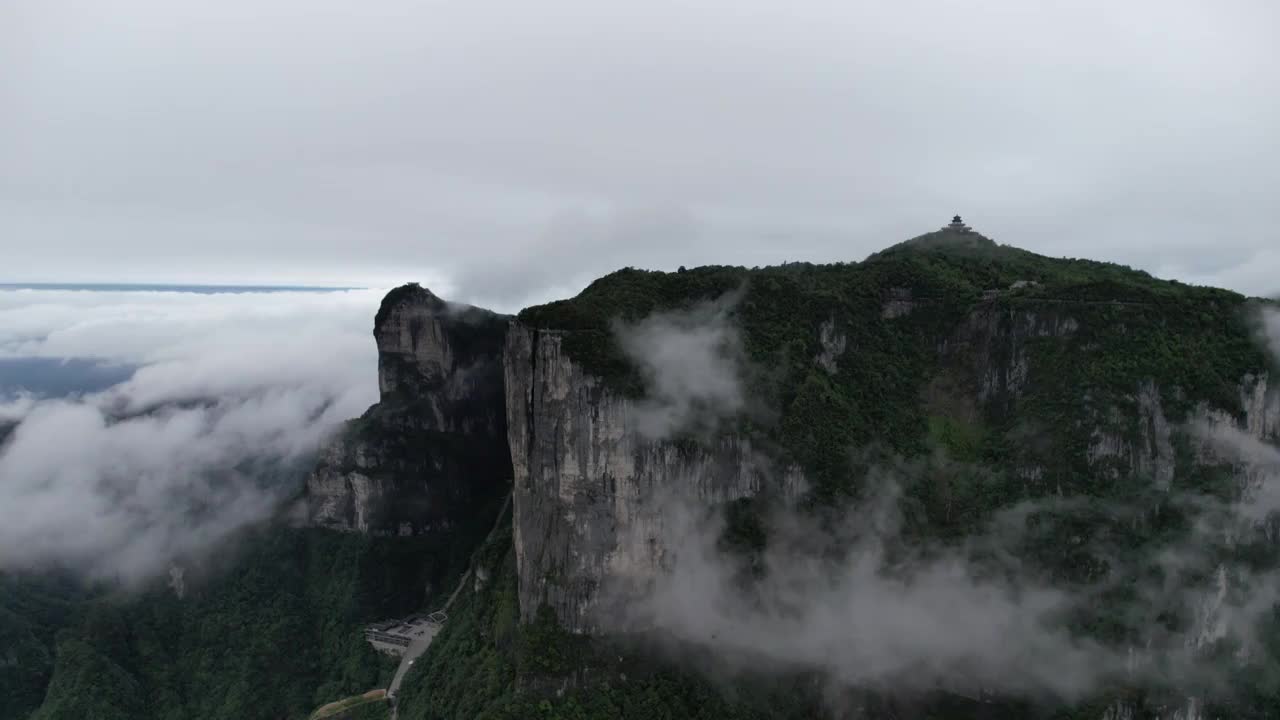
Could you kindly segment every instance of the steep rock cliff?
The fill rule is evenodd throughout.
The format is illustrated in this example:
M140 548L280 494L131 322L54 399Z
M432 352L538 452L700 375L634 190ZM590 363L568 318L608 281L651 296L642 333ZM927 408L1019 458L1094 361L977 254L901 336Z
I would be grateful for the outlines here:
M1066 587L1134 586L1170 538L1195 525L1188 503L1259 486L1258 472L1204 439L1196 428L1208 421L1257 440L1276 442L1280 394L1268 384L1268 361L1251 332L1251 301L1220 290L1189 288L1105 264L1053 260L977 241L954 253L944 238L928 248L904 245L856 265L767 269L707 268L672 275L625 270L594 283L578 298L523 311L506 340L507 412L515 482L514 541L521 615L528 620L547 604L565 629L587 634L611 630L617 586L657 577L672 552L662 508L669 496L708 515L731 501L768 493L826 503L864 494L867 465L848 461L849 453L871 446L907 457L940 451L955 461L943 471L903 480L912 537L962 538L1000 509L1026 502L1042 509L1015 549L1040 574ZM745 377L752 393L777 411L770 420L699 442L644 440L629 419L641 389L614 341L617 317L627 322L725 294L741 295L733 315L752 365ZM1119 596L1078 610L1079 623L1102 630L1137 664L1180 662L1171 655L1216 653L1226 638L1222 617L1239 611L1221 598L1249 592L1234 573L1204 562L1231 552L1231 537L1203 538L1215 548L1185 559L1206 579L1140 608ZM1110 705L1113 716L1174 717L1202 712L1199 699L1175 697ZM1183 618L1173 634L1142 619L1159 616Z
M728 502L769 492L783 499L799 496L803 480L795 467L778 470L743 437L728 434L708 444L644 438L635 429L634 401L585 371L562 350L563 332L533 329L513 322L506 344L506 383L509 441L514 474L514 535L522 616L529 620L543 603L550 606L565 629L576 633L609 631L617 618L603 605L614 592L624 595L629 584L641 586L662 571L669 548L664 513L669 501L688 503L711 512Z
M1062 718L1221 718L1233 691L1181 682L1201 657L1228 676L1271 651L1249 637L1237 650L1253 572L1276 565L1273 528L1236 517L1240 502L1272 479L1215 433L1247 443L1280 441L1280 401L1273 364L1254 335L1259 303L1226 291L1181 285L1110 264L1047 258L997 244L972 232L947 229L891 248L860 263L762 268L708 267L664 273L627 269L599 279L577 297L523 310L506 335L504 392L513 477L513 533L504 595L490 599L495 642L485 653L516 655L518 693L554 692L553 707L588 698L650 696L645 680L599 668L564 648L594 646L600 638L561 645L542 607L573 635L608 635L627 612L611 603L661 577L682 547L671 541L675 514L707 518L728 507L727 519L792 504L820 510L789 519L845 518L888 480L903 517L893 540L957 552L995 538L1020 583L1051 587L1074 601L1063 618L1073 636L1105 648L1098 663L1117 670ZM656 387L625 330L725 299L742 348L741 381L752 406L710 432L656 440L635 419ZM975 714L939 712L940 717L1034 716L998 677L977 694ZM503 644L517 608L537 642ZM553 663L521 656L544 645L556 648ZM775 527L766 516L755 538L767 547ZM710 655L732 651L711 641Z
M490 505L510 477L503 389L502 352L508 318L485 310L447 303L414 283L392 290L385 298L375 320L380 400L360 418L352 421L327 445L306 484L310 522L320 527L382 535L416 535L449 528L462 521L474 521L478 507Z
M1122 516L1133 529L1128 543L1150 531L1173 508L1193 497L1221 512L1196 484L1215 477L1224 483L1207 488L1244 502L1277 478L1275 469L1258 468L1247 455L1214 438L1222 434L1263 443L1280 444L1280 389L1268 384L1268 373L1251 370L1190 390L1178 383L1187 375L1150 368L1149 361L1129 361L1139 372L1117 372L1130 378L1125 383L1081 370L1095 363L1106 367L1144 323L1162 322L1166 311L1153 303L1056 300L1051 303L1013 297L978 305L940 348L941 372L926 389L926 404L932 411L974 423L1001 434L1008 462L1033 495L1046 492L1061 496L1115 498L1101 507ZM1242 639L1230 621L1239 619L1253 590L1250 576L1223 559L1250 533L1248 517L1217 518L1199 530L1197 556L1178 558L1207 576L1199 587L1184 587L1168 599L1164 612L1185 613L1185 626L1170 640L1145 634L1151 628L1140 628L1128 650L1131 674L1139 679L1143 668L1186 666ZM1174 693L1170 697L1115 700L1100 713L1101 718L1201 719L1207 716L1202 698ZM1123 557L1105 536L1115 530L1095 521L1082 527L1078 542L1092 545L1109 563ZM1255 649L1248 635L1230 662L1244 663ZM1124 489L1149 488L1157 492L1126 498ZM1253 530L1273 536L1273 531L1260 516Z

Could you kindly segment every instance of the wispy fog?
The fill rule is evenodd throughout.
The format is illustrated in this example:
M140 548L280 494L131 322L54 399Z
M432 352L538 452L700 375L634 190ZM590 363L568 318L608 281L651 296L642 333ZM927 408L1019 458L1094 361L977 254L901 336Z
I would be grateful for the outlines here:
M1274 357L1280 358L1280 310L1273 307L1264 309L1261 313L1264 333Z
M664 438L680 432L700 432L714 429L717 424L743 409L745 405L742 375L744 363L740 334L729 315L739 297L738 293L730 293L714 301L706 302L686 310L652 314L638 323L616 323L614 332L621 349L639 369L646 385L645 398L634 404L632 421L640 435L652 439Z
M819 671L838 686L878 686L918 691L942 688L962 692L989 690L1075 697L1094 687L1099 679L1124 667L1121 656L1070 634L1057 621L1075 600L1070 594L1028 578L981 572L961 550L890 557L899 544L898 486L890 473L876 478L879 495L836 523L850 530L844 538L819 529L813 518L782 510L769 516L770 543L762 558L763 580L744 586L741 561L725 554L718 543L724 526L691 511L692 504L672 499L664 514L674 555L668 573L629 607L631 626L656 629L678 640L709 648L729 666Z
M382 291L362 290L327 293L216 294L132 292L0 291L0 357L92 358L139 367L130 379L99 392L51 399L19 394L0 403L0 421L18 422L0 449L0 568L66 565L99 576L135 579L158 573L174 556L202 552L237 528L271 515L294 493L311 451L343 420L358 415L376 399L376 352L370 328Z
M1251 476L1260 462L1270 467L1263 489L1231 503L1191 493L1168 498L1168 506L1189 509L1197 519L1184 536L1134 557L1126 548L1099 546L1088 549L1110 571L1084 584L1056 581L1020 559L1020 548L1034 538L1030 517L1069 517L1084 506L1069 498L1015 504L955 544L919 543L902 535L901 488L911 481L912 464L889 465L872 470L873 496L827 523L799 510L772 507L764 518L770 542L753 567L758 575L747 583L748 561L723 549L724 522L687 498L672 495L661 506L665 572L639 585L621 584L626 600L611 599L607 606L625 609L618 620L623 628L665 637L709 651L720 671L807 671L820 673L834 688L874 687L913 692L941 689L970 695L988 692L1077 701L1117 681L1171 683L1188 689L1221 687L1229 668L1205 653L1222 640L1243 659L1266 660L1254 638L1280 596L1280 573L1256 569L1224 552L1234 542L1257 542L1268 535L1260 521L1277 510L1276 449L1243 442L1238 431L1220 430L1224 457ZM1082 634L1069 621L1100 606L1108 603L1115 617L1137 629L1134 641L1104 643ZM1112 517L1140 523L1159 509L1121 503L1106 509ZM1162 617L1170 611L1186 619L1186 625L1171 631ZM1104 599L1120 591L1128 600Z
M1273 436L1261 440L1229 416L1198 411L1175 430L1188 438L1203 463L1231 465L1238 485L1221 494L1190 487L1151 486L1128 501L1052 495L1013 504L946 543L907 534L903 513L904 489L954 473L995 472L951 461L941 454L915 460L883 459L863 478L870 495L832 515L771 504L760 518L769 542L758 557L725 552L725 520L679 492L659 500L663 574L620 578L605 606L623 609L615 620L625 629L674 638L680 648L701 647L724 669L817 671L835 688L872 687L919 691L942 688L961 693L1001 692L1025 696L1078 699L1118 682L1155 682L1188 694L1223 686L1230 668L1218 654L1225 648L1240 661L1278 662L1255 638L1280 596L1280 571L1264 569L1234 551L1251 543L1274 544L1274 514L1280 510L1280 453ZM694 314L656 316L622 334L630 353L645 369L652 397L642 408L664 421L640 429L679 427L693 411L672 397L704 397L707 406L731 411L742 398L735 364L723 355L727 330L722 316L705 308ZM1030 547L1053 553L1084 553L1099 570L1074 580L1050 576L1039 563L1024 561ZM1185 527L1137 548L1107 533L1155 524L1163 513L1188 518ZM1104 642L1080 631L1077 623L1103 610L1134 634ZM1267 343L1280 354L1280 314L1266 314ZM655 348L663 343L688 344L677 362ZM1082 519L1090 530L1071 530L1073 518Z

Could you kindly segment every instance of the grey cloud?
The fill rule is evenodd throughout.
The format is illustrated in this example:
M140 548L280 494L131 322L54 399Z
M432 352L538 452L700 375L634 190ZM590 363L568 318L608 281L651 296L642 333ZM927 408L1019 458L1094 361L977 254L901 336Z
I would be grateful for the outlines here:
M227 468L272 448L239 443L244 434L220 435L224 430L215 411L183 411L110 423L95 407L75 403L51 402L37 407L17 427L0 460L3 489L3 567L71 566L98 577L136 579L159 571L165 562L225 537L231 530L271 515L283 489L257 487L255 478L242 477Z
M1262 437L1243 430L1228 419L1209 417L1199 417L1190 424L1189 430L1214 455L1239 465L1245 481L1238 506L1239 514L1248 522L1254 523L1264 520L1273 513L1280 511L1280 448L1275 445L1275 428L1271 425L1278 420L1273 416L1256 418L1264 424L1259 427ZM1280 310L1264 307L1259 312L1261 328L1261 340L1267 347L1276 363L1280 363ZM1263 416L1269 411L1262 409Z
M1280 450L1227 421L1190 423L1183 428L1214 457L1236 465L1243 484L1232 499L1153 486L1148 497L1101 506L1088 497L1038 498L1004 509L957 543L943 546L903 536L900 503L904 484L946 473L978 470L940 455L917 460L878 463L867 472L872 495L829 522L806 512L772 505L765 519L770 541L758 563L763 573L744 583L744 561L723 551L724 519L695 509L702 505L676 492L659 503L662 573L618 578L605 604L624 630L658 634L708 651L721 671L815 671L827 678L836 697L842 687L872 687L1078 698L1118 682L1152 681L1193 693L1226 686L1227 670L1212 649L1235 644L1241 662L1268 660L1256 640L1258 623L1270 617L1280 594L1280 573L1259 570L1233 557L1232 548L1255 542L1271 543L1280 502ZM1143 525L1157 512L1182 513L1191 520L1188 531L1155 547L1121 548L1106 533L1078 540L1109 571L1086 583L1056 583L1026 565L1019 552L1062 518L1088 517L1092 527ZM667 395L712 394L707 388L731 388L722 395L740 400L738 365L709 350L720 345L696 335L689 363L662 362L655 347L678 348L671 335L716 327L717 310L704 309L698 323L685 316L656 316L648 321L652 331L624 336L633 357L642 358L653 388L659 367L670 377ZM1118 619L1139 632L1133 645L1105 645L1070 631L1066 619L1094 607L1115 590L1132 601L1105 600ZM655 426L665 433L689 408L669 402L661 406ZM1187 618L1186 626L1172 630L1159 620L1164 612ZM1272 344L1280 337L1276 313L1265 316ZM718 372L723 387L705 379Z
M344 420L358 415L376 399L376 356L369 326L381 294L375 290L328 294L291 293L205 296L167 293L0 293L0 317L25 317L23 328L0 333L0 353L45 356L101 357L141 364L131 379L98 393L61 399L18 398L0 406L0 418L18 422L0 449L0 568L66 566L94 576L135 580L161 573L172 560L208 552L238 529L273 516L295 492L313 450Z
M1227 423L1210 423L1202 420L1189 425L1189 431L1209 448L1213 456L1236 466L1236 476L1240 481L1236 498L1228 501L1206 496L1178 497L1175 501L1193 509L1195 521L1190 536L1181 544L1168 549L1158 560L1168 578L1178 577L1183 569L1201 573L1212 570L1210 586L1195 591L1167 586L1152 590L1166 595L1174 590L1191 599L1197 629L1184 642L1193 651L1227 636L1240 644L1244 658L1259 651L1255 629L1260 621L1272 615L1280 596L1280 571L1252 569L1247 563L1224 559L1223 549L1242 543L1272 542L1276 513L1280 511L1280 448Z
M994 238L1051 254L1099 257L1263 293L1280 289L1258 266L1276 264L1270 190L1280 183L1274 29L1280 10L1264 0L1087 3L1044 7L1004 0L969 6L908 2L889 8L832 2L654 2L622 6L558 0L494 11L483 4L426 5L400 0L365 5L287 0L201 4L132 0L113 3L20 0L6 3L0 29L5 74L0 79L0 235L8 239L6 271L23 279L334 280L381 283L418 279L463 299L513 305L570 292L596 272L614 267L857 259L961 212ZM651 222L652 209L675 220Z
M898 529L897 484L889 473L878 476L879 495L833 525L857 530L842 539L817 529L814 519L789 510L769 517L770 543L763 558L764 579L744 587L738 564L717 547L722 524L692 515L689 504L672 497L664 513L667 547L675 548L666 574L631 601L625 622L631 627L660 631L679 641L709 648L729 666L819 671L836 687L877 687L921 691L943 688L960 693L998 692L1077 697L1125 670L1123 654L1070 635L1060 618L1080 598L1028 578L985 572L958 550L940 550L903 556Z
M702 432L713 429L722 421L744 409L746 405L741 377L745 361L739 333L729 314L739 295L731 293L714 301L703 303L685 310L653 314L638 323L615 323L614 331L621 349L637 366L646 384L646 397L632 405L632 420L638 433L650 439L663 438L682 432Z
M1275 307L1264 308L1261 313L1264 337L1266 338L1273 357L1280 364L1280 310Z
M830 683L833 698L851 686L913 691L941 689L972 696L992 692L1022 696L1078 699L1117 683L1153 682L1192 693L1226 686L1228 670L1210 650L1223 641L1239 646L1241 661L1266 661L1267 650L1256 644L1258 624L1270 616L1280 593L1280 575L1228 559L1232 544L1268 538L1256 496L1236 503L1188 493L1164 499L1166 507L1187 509L1197 521L1186 536L1137 559L1100 543L1088 550L1112 571L1088 584L1057 584L1026 566L1016 552L1029 539L1031 515L1063 516L1088 508L1086 498L1048 498L1011 507L954 545L923 544L902 536L899 483L921 469L917 462L873 468L868 481L875 494L828 523L799 510L774 508L765 519L770 541L759 563L764 572L752 582L744 582L744 560L726 554L720 542L724 521L693 510L698 504L674 494L662 503L663 573L656 578L625 578L611 589L623 629L670 638L684 651L690 646L706 649L717 662L706 672L816 671ZM1106 645L1072 631L1067 621L1074 613L1094 607L1105 594L1123 587L1134 599L1108 611L1139 631L1136 643ZM1105 508L1120 523L1142 522L1152 508L1124 505ZM1158 618L1167 611L1189 619L1185 627L1171 631ZM952 467L935 457L932 471Z
M656 266L672 270L681 264L695 264L689 253L699 240L699 223L692 213L681 207L650 207L643 208L581 209L555 213L542 228L528 228L526 238L483 262L460 267L451 282L477 295L482 304L508 309L516 309L554 297L570 297L599 276L625 266ZM699 259L705 264L716 259L704 253Z
M21 420L29 412L36 402L36 398L26 393L20 393L10 398L4 399L0 399L0 422Z
M1243 467L1247 481L1240 507L1246 517L1251 520L1259 521L1280 510L1280 449L1232 426L1220 423L1211 423L1200 422L1193 427L1193 432L1215 450L1217 455L1239 463Z

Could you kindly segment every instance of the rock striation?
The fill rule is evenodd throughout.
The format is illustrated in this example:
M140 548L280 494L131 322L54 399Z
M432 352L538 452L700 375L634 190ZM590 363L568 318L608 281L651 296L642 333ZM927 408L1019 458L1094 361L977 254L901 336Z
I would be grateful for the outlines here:
M448 303L415 283L389 291L377 314L373 333L378 349L379 401L360 418L352 421L323 450L306 486L310 522L317 527L379 535L418 535L448 529L500 494L510 476L504 404L502 355L508 317L477 308Z
M665 513L671 501L712 511L731 501L770 492L789 499L799 495L804 484L798 469L776 468L743 437L730 435L708 443L682 443L667 439L646 439L634 430L633 402L583 370L563 351L564 332L529 328L513 322L506 344L506 384L509 439L513 467L514 531L521 613L528 620L545 603L567 630L583 634L611 629L607 598L610 583L642 585L660 573L671 551Z
M513 467L514 533L522 616L529 619L545 604L571 633L609 631L611 585L654 579L672 553L664 511L673 496L685 507L709 513L731 501L769 493L794 500L804 492L805 481L798 467L778 468L747 436L721 433L713 443L647 439L637 433L632 420L634 401L584 369L564 352L570 332L513 324L506 337L505 382L508 434ZM1083 426L1056 429L1038 423L1028 407L1038 386L1052 384L1035 358L1048 345L1067 353L1081 352L1083 322L1068 303L1013 308L980 302L936 340L936 376L920 392L927 413L1006 434L1022 466L1016 474L1029 484L1061 489L1083 477L1137 477L1168 490L1176 472L1175 441L1187 419L1165 407L1160 386L1152 379L1139 384L1116 405L1081 398ZM1259 439L1276 439L1279 393L1268 389L1265 375L1240 380L1240 409L1197 409ZM854 352L833 318L815 326L816 365L825 374L835 374L845 353ZM881 317L883 322L900 322L900 314Z

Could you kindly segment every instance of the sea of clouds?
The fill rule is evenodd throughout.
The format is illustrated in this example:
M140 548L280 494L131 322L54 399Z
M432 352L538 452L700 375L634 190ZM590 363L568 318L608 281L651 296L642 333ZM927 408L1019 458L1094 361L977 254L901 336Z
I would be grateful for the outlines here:
M0 291L0 358L79 358L136 369L127 380L95 392L48 398L11 390L0 401L0 467L0 569L67 567L98 577L138 580L160 573L176 557L206 551L242 527L270 517L297 493L299 479L315 450L342 421L359 415L377 399L376 350L370 330L383 290L214 293L24 289Z

